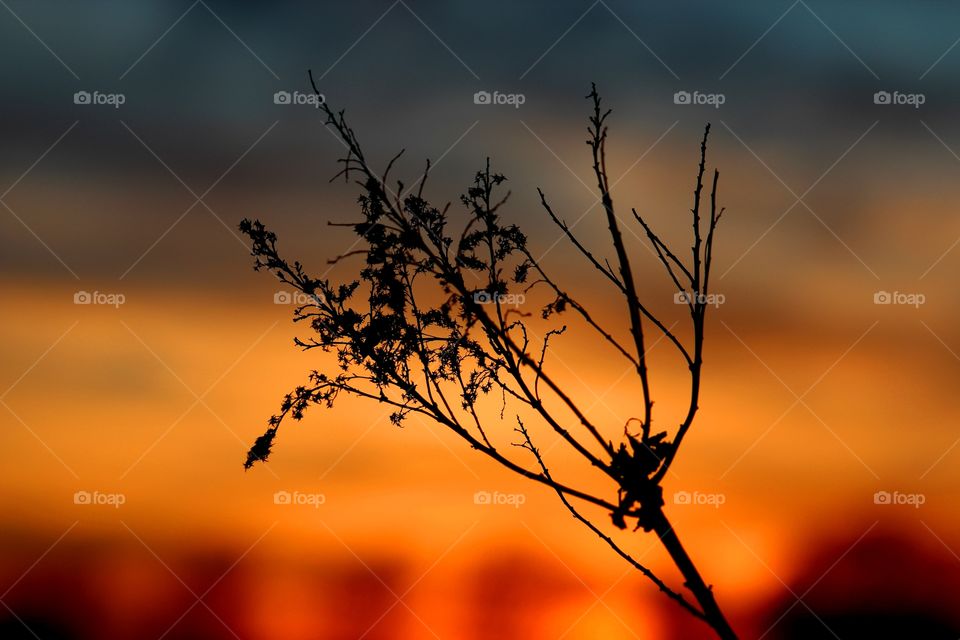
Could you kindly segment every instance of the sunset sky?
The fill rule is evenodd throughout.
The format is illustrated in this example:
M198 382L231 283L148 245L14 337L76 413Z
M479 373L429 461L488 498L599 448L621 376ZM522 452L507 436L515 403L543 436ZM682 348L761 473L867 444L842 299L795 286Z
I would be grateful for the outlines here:
M960 8L941 3L697 2L642 8L622 0L523 2L226 3L215 0L69 3L0 1L0 336L0 636L16 639L277 638L707 638L710 630L686 615L570 516L551 491L512 475L439 426L415 417L395 428L382 405L349 398L284 427L269 463L243 471L244 455L284 396L313 370L334 371L333 357L297 351L292 337L306 335L273 277L255 271L239 220L257 217L278 234L283 254L339 282L355 278L360 262L327 263L355 241L349 230L326 223L357 220L357 186L331 181L344 150L315 107L274 101L308 95L311 68L329 105L344 110L373 164L381 169L402 148L394 174L409 185L434 161L426 197L449 209L454 228L468 220L458 198L488 157L513 194L501 214L524 229L534 254L620 336L628 325L621 299L565 240L539 205L538 186L597 254L613 259L585 143L591 81L612 110L607 163L643 299L669 322L685 321L667 279L629 212L636 207L673 243L685 242L702 127L712 124L707 164L720 170L720 201L727 208L716 241L713 287L724 302L708 312L701 412L664 484L667 515L742 638L846 637L831 625L855 613L915 616L957 637L956 589L960 586L960 408L960 301L954 281L960 265L960 87ZM548 360L556 377L611 440L642 410L637 377L571 315ZM659 427L673 430L685 411L689 380L683 364L663 342L651 349L651 383ZM613 529L607 512L587 507L583 511L678 590L683 581L653 535ZM613 488L541 429L541 446L555 474L616 501ZM483 413L502 444L515 440L515 418L492 401ZM521 104L475 104L475 92L522 96ZM476 492L507 493L516 504L476 505ZM713 504L677 504L677 492L709 497ZM275 504L275 493L287 492L305 504Z

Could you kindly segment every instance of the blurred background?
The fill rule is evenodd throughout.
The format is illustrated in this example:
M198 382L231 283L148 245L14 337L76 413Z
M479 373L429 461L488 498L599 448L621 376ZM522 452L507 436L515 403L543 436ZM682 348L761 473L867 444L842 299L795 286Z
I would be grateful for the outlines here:
M627 325L618 300L539 209L537 186L591 247L610 258L585 144L590 82L611 108L608 168L645 299L671 323L684 318L628 210L635 206L673 243L684 241L702 127L713 124L707 165L721 169L720 198L727 210L716 242L714 281L719 304L709 312L702 410L665 485L668 517L743 638L856 638L885 631L902 637L955 638L960 634L960 520L957 516L959 300L954 282L959 263L960 89L960 6L936 2L690 2L644 7L626 1L442 3L413 0L356 3L96 2L1 0L0 5L0 332L0 637L41 639L202 638L705 638L711 635L573 520L551 492L514 477L436 426L413 418L397 429L380 405L348 400L283 429L270 463L243 472L244 454L288 390L334 362L293 347L292 299L268 274L256 274L237 223L257 217L279 234L281 250L316 274L347 281L358 264L326 264L354 242L349 231L326 223L356 219L356 186L329 181L344 150L307 97L311 68L328 103L346 112L375 167L406 148L392 174L413 185L432 158L428 198L451 206L453 224L466 220L457 200L488 156L513 192L503 215L521 226L546 266L618 333ZM626 366L571 317L549 358L556 376L612 440L639 411L639 388ZM655 420L665 430L680 422L689 381L679 360L662 342L651 351ZM682 582L653 536L613 530L603 510L583 509L677 590ZM555 476L615 498L614 491L544 433L539 443ZM492 404L487 417L502 444L514 440L513 418Z

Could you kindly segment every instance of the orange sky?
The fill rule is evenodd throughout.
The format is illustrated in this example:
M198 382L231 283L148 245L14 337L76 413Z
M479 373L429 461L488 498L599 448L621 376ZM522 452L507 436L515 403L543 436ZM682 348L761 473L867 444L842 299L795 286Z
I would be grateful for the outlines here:
M294 597L312 565L328 577L336 566L399 565L398 590L443 556L410 603L437 625L461 626L469 612L443 605L472 575L479 581L495 558L516 557L568 596L570 604L542 610L545 638L593 601L580 579L596 591L618 583L608 609L595 607L577 626L583 633L632 638L615 616L627 616L634 631L654 624L664 603L589 533L575 525L551 493L513 478L435 427L413 418L403 429L391 427L377 405L347 399L333 411L316 409L283 430L271 463L243 473L242 456L283 393L323 360L290 347L289 308L272 304L271 291L232 298L131 287L123 308L73 306L70 286L38 283L4 288L31 316L5 317L8 404L5 420L3 514L18 551L3 562L10 577L74 523L52 557L98 546L126 549L113 560L119 568L104 575L101 587L113 594L128 579L162 591L178 586L151 553L187 569L190 554L211 554L229 563L259 540L240 566L243 593L269 592L264 604L281 600L286 637L311 637L319 623L308 596ZM785 320L774 333L721 307L709 333L703 410L667 485L668 513L709 581L744 621L768 599L777 597L824 540L836 537L853 542L876 522L948 557L959 536L950 498L959 486L950 461L954 412L946 389L954 360L898 312L848 332L842 327L813 341L803 324ZM635 406L636 388L623 372L595 358L581 330L556 342L557 375L614 438ZM655 399L665 422L686 391L665 350L653 351ZM541 444L557 474L613 494L549 439ZM616 536L629 548L677 582L655 541L639 533ZM874 491L923 492L923 507L873 505ZM724 495L720 507L669 504L675 490ZM521 507L474 505L477 490L524 494ZM73 492L123 493L121 507L73 505ZM276 490L324 495L318 506L274 505ZM257 619L241 623L269 636L270 623ZM28 575L39 576L54 569L48 559ZM800 394L817 382L797 407L789 388ZM907 356L922 372L896 367ZM430 637L413 628L408 637ZM604 524L606 513L591 513Z
M413 185L427 156L435 161L427 194L438 206L449 200L453 227L465 221L457 198L488 155L513 192L502 216L522 227L536 256L616 334L627 327L623 308L539 209L537 186L599 256L608 245L583 140L588 105L581 99L594 80L613 111L607 162L643 299L669 322L685 320L629 212L635 206L671 244L684 238L703 123L713 122L707 166L721 169L720 200L728 209L718 232L713 287L726 301L709 312L700 414L664 484L668 517L743 638L787 638L807 621L880 611L960 622L948 608L960 583L958 384L960 380L958 170L956 8L761 3L669 5L494 2L487 11L466 3L224 4L208 1L178 9L166 3L61 5L53 12L20 2L0 12L0 105L0 247L0 604L0 638L34 628L42 638L477 638L696 638L705 632L570 517L551 491L514 477L433 424L412 418L399 430L378 405L348 398L283 427L270 463L243 472L244 455L286 393L332 359L293 348L292 306L274 303L276 281L254 271L237 223L257 217L278 233L283 254L335 279L351 279L357 264L328 265L354 238L328 222L356 220L356 187L328 181L343 150L312 109L276 103L275 92L306 90L306 68L313 68L333 107L345 109L376 168L405 148L394 175ZM548 362L557 380L612 440L639 410L634 377L572 316L569 331L553 342ZM664 343L650 352L655 421L673 429L686 407L686 372ZM614 491L539 425L529 425L555 477L615 500ZM583 509L678 590L681 580L651 535L614 531L605 512ZM502 443L514 441L514 416L491 401L483 413ZM122 110L77 103L76 91L124 91ZM485 90L524 93L523 108L477 104L471 96ZM875 91L925 92L923 108L875 102ZM725 92L723 108L676 103L678 91ZM79 292L124 298L120 306L74 304ZM475 504L477 492L497 493L518 506ZM922 305L875 304L888 296L922 296ZM507 448L514 460L534 466L521 449ZM275 504L277 492L303 504Z

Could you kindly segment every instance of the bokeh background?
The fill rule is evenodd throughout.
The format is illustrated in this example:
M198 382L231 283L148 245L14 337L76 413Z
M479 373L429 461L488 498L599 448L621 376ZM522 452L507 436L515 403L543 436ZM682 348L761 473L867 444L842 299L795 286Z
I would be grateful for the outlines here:
M283 251L315 273L346 280L356 265L328 265L354 238L326 222L355 219L356 188L329 182L343 149L311 105L274 103L275 92L308 93L307 69L313 69L329 104L345 109L375 165L407 149L395 172L411 185L432 158L431 199L455 202L488 155L513 190L505 216L519 223L553 272L620 332L626 323L616 297L563 241L538 206L538 185L588 244L604 252L604 225L592 191L585 127L591 81L613 109L608 163L647 301L671 321L682 319L666 280L629 219L634 206L675 242L683 240L702 126L713 123L708 163L721 169L721 201L728 209L717 241L714 288L725 300L709 317L702 411L666 484L669 516L743 638L854 638L878 630L910 629L909 637L957 638L960 559L957 384L960 380L958 270L960 7L940 2L690 2L644 6L619 0L539 2L88 2L1 0L0 5L0 336L0 635L5 638L77 639L166 638L697 638L710 636L573 520L548 490L518 480L432 424L412 419L398 430L378 405L347 400L283 430L271 463L243 472L244 454L286 392L331 361L293 348L292 306L269 276L254 273L238 220L257 216L279 234ZM550 356L557 376L612 439L638 410L638 386L625 367L573 319ZM688 380L662 343L651 352L657 419L665 429L678 421ZM680 580L654 538L629 531L615 538L678 589ZM549 438L540 442L556 476L613 494ZM477 91L523 94L523 105L474 104ZM722 105L676 103L682 91L722 97ZM500 492L519 505L477 505L476 492ZM502 442L513 440L512 419L489 411ZM275 492L287 492L305 504L276 504ZM707 504L681 504L683 491ZM606 513L584 509L606 528Z

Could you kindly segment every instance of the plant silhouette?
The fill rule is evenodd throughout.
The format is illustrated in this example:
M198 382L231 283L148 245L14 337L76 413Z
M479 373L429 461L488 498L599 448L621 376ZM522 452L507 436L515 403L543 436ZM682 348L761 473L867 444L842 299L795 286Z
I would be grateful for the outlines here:
M437 208L423 196L430 172L429 160L415 193L398 180L396 191L389 186L390 171L402 151L377 175L343 114L322 103L327 125L338 134L347 151L337 176L360 185L360 220L345 224L356 236L355 248L330 262L362 257L358 279L340 284L309 276L300 262L289 262L278 253L276 236L259 221L243 220L239 228L251 239L256 270L265 269L308 297L309 303L295 309L295 321L309 325L311 336L294 340L299 347L335 353L340 371L310 373L308 382L289 393L247 455L245 467L267 459L281 424L288 415L298 421L310 405L332 406L342 392L392 406L391 421L399 426L411 414L423 416L460 436L474 449L524 477L552 488L575 518L691 614L707 623L721 639L737 638L664 513L662 482L697 414L714 233L724 210L717 207L718 170L713 172L709 196L703 194L709 124L702 138L690 220L690 259L681 259L634 208L633 213L686 308L692 328L692 345L687 345L641 301L608 181L605 153L608 115L595 86L591 89L588 143L600 201L615 257L613 264L593 254L554 209L543 191L538 191L542 208L574 248L620 296L629 321L629 339L618 340L535 259L520 228L505 222L500 212L510 193L501 194L506 177L491 170L489 159L460 200L468 215L463 228L451 229L448 207ZM624 430L622 442L606 438L544 366L550 342L567 328L552 328L538 341L528 328L529 316L508 305L510 295L536 287L547 290L549 298L540 315L543 320L573 314L631 365L643 391L638 434ZM672 344L690 371L690 400L684 419L672 434L653 430L645 330L655 332ZM674 589L633 558L574 505L575 501L607 509L614 525L655 532L676 566L692 599ZM526 425L532 418L554 433L612 483L610 498L568 485L553 475ZM509 444L524 449L528 463L515 461L493 431L506 420L513 424ZM500 418L491 420L478 408L483 397L501 397ZM511 407L518 407L510 419L503 417Z

